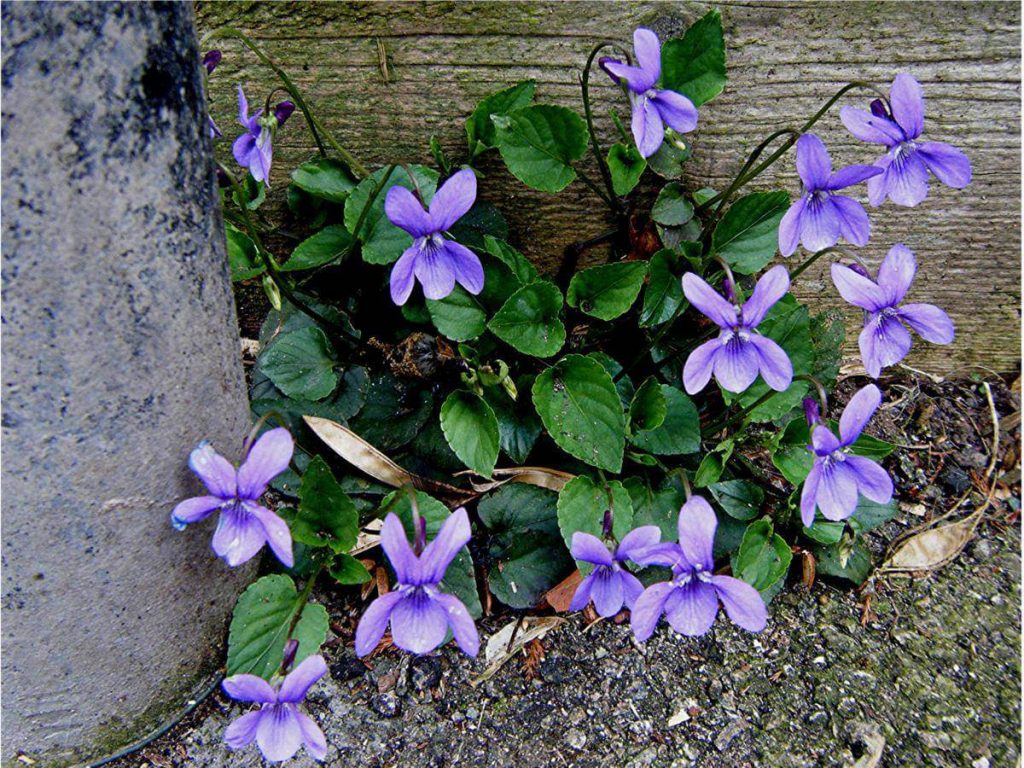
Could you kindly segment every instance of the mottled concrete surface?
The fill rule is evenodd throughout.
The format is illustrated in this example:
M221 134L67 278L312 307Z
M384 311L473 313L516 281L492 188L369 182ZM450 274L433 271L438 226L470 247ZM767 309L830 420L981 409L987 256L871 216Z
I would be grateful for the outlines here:
M20 752L49 767L111 753L177 712L220 662L227 613L248 573L230 574L209 552L209 535L178 534L167 519L175 502L200 490L184 464L189 450L204 436L234 458L248 429L247 405L197 64L191 7L187 4L3 3L3 360L3 599L2 603L3 765L15 765Z
M489 681L474 689L469 683L485 666L448 647L438 655L414 660L391 651L371 660L368 668L353 657L350 639L326 651L332 673L311 691L308 709L328 736L328 766L435 768L450 766L706 767L917 766L1013 768L1018 762L1020 725L1020 537L1018 523L987 525L954 565L928 578L877 583L867 622L862 624L862 595L819 582L810 591L794 586L772 602L769 628L759 637L738 630L721 617L712 633L698 641L677 637L663 625L646 647L635 644L626 626L603 622L589 628L578 614L543 640L545 656L534 680L527 680L522 657L511 661ZM246 710L218 696L198 715L143 752L117 764L117 768L189 766L246 768L264 765L255 745L231 754L221 741L224 727ZM354 623L351 603L324 594L337 628L347 635ZM876 547L909 524L907 520L892 523L872 541ZM482 621L484 638L509 620ZM310 768L317 764L302 752L290 765ZM881 746L881 763L869 761Z

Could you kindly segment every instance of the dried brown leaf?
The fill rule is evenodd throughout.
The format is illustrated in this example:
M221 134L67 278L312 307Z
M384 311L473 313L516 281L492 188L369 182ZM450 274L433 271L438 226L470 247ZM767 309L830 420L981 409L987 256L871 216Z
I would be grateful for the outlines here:
M812 588L816 578L816 562L812 553L808 551L803 551L801 560L802 564L802 580L805 587L809 589Z
M976 513L962 520L928 529L910 536L899 543L891 555L881 568L880 572L907 572L936 570L951 562L963 549L973 536L980 516Z
M583 577L579 570L576 570L561 582L546 593L543 598L551 608L560 613L563 613L569 610L569 606L577 588Z
M496 479L490 482L480 483L470 482L474 490L480 493L485 493L507 483L516 482L529 484L557 492L561 491L567 483L576 476L562 471L541 467L523 466L521 467L499 468L493 470L492 475ZM463 472L458 474L472 474L469 472Z
M487 669L479 676L469 682L474 688L491 677L510 659L514 656L527 644L542 637L552 630L564 623L565 619L558 617L522 617L512 621L490 637L484 651L484 659L488 665Z
M325 418L304 415L303 419L313 432L341 457L378 481L397 488L413 482L414 476L402 468L380 451L343 425Z

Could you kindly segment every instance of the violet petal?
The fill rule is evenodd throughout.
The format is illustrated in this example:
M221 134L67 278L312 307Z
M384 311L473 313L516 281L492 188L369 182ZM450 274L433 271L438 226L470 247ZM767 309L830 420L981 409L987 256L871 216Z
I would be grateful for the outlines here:
M297 703L304 699L308 691L327 671L327 664L321 655L314 655L306 658L290 672L287 675L281 685L278 695L278 701Z
M355 652L358 657L365 656L375 649L383 636L388 624L395 605L406 596L397 590L378 597L372 602L364 612L356 628L355 641Z
M664 605L667 620L675 631L686 636L701 636L707 633L714 623L718 610L718 601L716 589L709 583L695 580L682 587L675 588Z
M436 192L429 206L429 218L432 232L442 232L449 229L455 222L469 211L476 200L477 188L477 180L474 172L467 168L459 171L452 175Z
M664 610L665 604L670 595L676 590L672 582L660 582L650 586L637 598L631 613L631 627L637 641L644 642L651 636Z
M294 449L294 442L288 430L281 426L270 430L261 435L252 446L238 471L238 493L241 498L256 500L265 492L267 485L278 475L288 468Z
M767 609L759 592L752 586L741 580L729 576L719 575L712 578L712 583L730 619L738 626L752 632L761 632L767 624Z

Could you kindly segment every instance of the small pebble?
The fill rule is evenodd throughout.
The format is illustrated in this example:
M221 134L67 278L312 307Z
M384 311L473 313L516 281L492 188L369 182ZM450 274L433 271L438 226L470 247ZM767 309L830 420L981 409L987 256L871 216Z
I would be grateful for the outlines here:
M370 706L373 711L385 718L394 718L400 715L401 711L401 701L397 694L393 691L376 694L370 698Z
M809 724L816 725L826 725L829 721L829 716L827 712L823 710L814 712L807 716L806 720Z
M748 724L742 719L736 719L727 725L717 736L714 741L715 747L719 752L723 752L728 748L730 744L742 731Z
M339 682L343 682L363 676L367 671L366 666L358 659L346 656L331 664L329 669L331 677Z
M441 661L438 657L421 656L413 659L411 663L409 672L411 686L419 693L433 689L439 685L442 672Z
M583 732L575 728L569 730L566 734L564 740L570 747L576 750L582 750L586 744L587 738Z

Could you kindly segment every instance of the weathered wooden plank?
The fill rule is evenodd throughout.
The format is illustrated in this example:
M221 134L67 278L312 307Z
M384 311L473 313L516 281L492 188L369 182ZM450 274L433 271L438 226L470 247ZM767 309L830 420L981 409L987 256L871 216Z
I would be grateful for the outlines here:
M945 306L959 327L953 348L918 346L908 363L940 374L973 363L1010 371L1020 366L1020 9L1013 3L956 3L722 2L731 80L724 94L703 108L687 183L723 187L761 137L779 127L799 124L844 83L855 78L887 84L898 71L909 71L925 86L928 102L927 137L957 144L973 159L974 183L960 192L933 185L930 199L913 210L888 205L871 211L874 237L863 253L867 262L876 265L892 243L903 242L916 251L922 268L912 297ZM650 25L664 35L680 31L709 7L701 3L544 2L534 3L286 3L200 2L196 10L201 33L229 24L246 30L291 72L330 129L358 156L370 164L394 160L430 163L427 142L435 134L452 157L465 157L463 121L480 97L523 78L536 78L541 100L579 107L577 79L591 44L606 37L626 41L637 24ZM598 199L578 183L557 196L533 192L509 177L497 159L488 159L480 195L498 204L513 226L517 243L542 268L553 270L567 244L603 231L608 223ZM255 95L274 87L273 76L233 41L217 44L227 53L213 83L213 114L225 126L234 119L233 84L239 80ZM816 128L839 163L871 162L878 154L846 133L835 112ZM274 185L279 196L285 185L283 169L314 151L310 137L296 123L280 135ZM802 277L797 293L820 300L822 306L843 306L827 278L827 268L815 266ZM599 128L611 137L610 107L628 111L616 89L604 86L599 73L594 87ZM782 185L795 194L798 185L790 156L753 184L754 189ZM378 40L387 50L389 80L385 83L378 61ZM842 103L863 104L868 98L854 94Z

